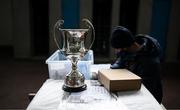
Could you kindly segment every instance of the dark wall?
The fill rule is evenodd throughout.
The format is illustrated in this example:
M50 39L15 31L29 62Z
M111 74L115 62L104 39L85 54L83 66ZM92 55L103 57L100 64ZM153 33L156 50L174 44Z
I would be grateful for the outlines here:
M133 34L136 34L137 20L138 16L139 0L121 0L120 5L120 15L119 13L120 17L119 15L120 20L119 25L124 26L130 30Z
M95 30L96 34L96 38L94 44L93 43L93 48L95 56L109 56L109 41L110 33L111 21L111 17L112 1L110 0L93 0L93 23Z
M30 23L31 29L32 45L32 50L33 50L32 54L36 56L39 55L47 55L49 51L49 26L48 22L49 18L48 13L48 0L30 0L30 19L31 25Z

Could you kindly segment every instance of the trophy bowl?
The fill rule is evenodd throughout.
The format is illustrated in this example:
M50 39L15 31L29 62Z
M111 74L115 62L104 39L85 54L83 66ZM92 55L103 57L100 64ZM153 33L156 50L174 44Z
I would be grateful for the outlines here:
M63 20L58 20L54 26L54 40L61 54L65 56L66 59L71 61L72 67L71 71L66 75L64 79L63 90L69 92L77 92L85 90L87 86L85 83L85 78L83 73L79 72L77 65L78 61L84 58L84 57L90 49L95 39L95 33L94 28L91 22L87 19L84 19L82 20L85 25L85 28L79 29L63 29L62 26L64 22ZM59 35L57 37L56 33L56 29L57 30L59 31Z

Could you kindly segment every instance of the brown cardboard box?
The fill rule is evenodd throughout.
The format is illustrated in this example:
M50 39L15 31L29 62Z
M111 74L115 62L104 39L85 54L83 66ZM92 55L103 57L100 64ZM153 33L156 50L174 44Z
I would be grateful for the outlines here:
M133 73L129 71L126 69L103 69L98 71L98 79L100 82L100 83L104 85L104 87L110 91L114 92L117 91L122 91L135 90L139 90L141 86L141 78Z

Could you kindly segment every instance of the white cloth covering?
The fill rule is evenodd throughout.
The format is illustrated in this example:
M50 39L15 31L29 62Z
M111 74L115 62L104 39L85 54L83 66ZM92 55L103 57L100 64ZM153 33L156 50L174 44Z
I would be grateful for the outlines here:
M87 88L87 90L80 93L71 93L71 94L62 90L63 80L61 80L47 79L37 93L33 99L30 103L27 108L27 110L164 110L147 89L142 85L140 90L136 91L119 92L116 94L107 92L100 84L97 80L86 80ZM97 65L92 65L91 68L91 72L96 75L94 75L96 78L97 71L100 69L105 69L110 67L110 64L99 64Z
M75 102L79 100L74 100L74 97L79 94L77 93L73 94L72 93L73 97L69 93L62 90L62 86L63 82L62 80L58 80L48 79L39 90L29 105L28 104L27 110L65 110L66 107L66 110L80 110L77 108L81 107L81 110L99 110L103 109L104 110L109 110L103 108L115 108L112 110L159 110L163 110L162 108L150 93L142 84L140 91L119 92L118 91L118 96L113 95L109 93L109 97L107 92L101 92L99 93L96 91L93 93L90 89L89 85L94 85L98 87L98 83L95 81L91 81L89 80L85 82L88 86L87 91L82 95L81 96L81 100L84 99L85 101L83 103L79 102ZM98 91L106 91L101 88L98 88ZM69 103L69 106L68 104L69 100L70 100L75 103ZM95 97L97 101L92 102L92 98L94 100ZM92 94L92 96L88 95ZM98 101L98 99L100 100L102 101ZM90 91L89 93L87 92Z

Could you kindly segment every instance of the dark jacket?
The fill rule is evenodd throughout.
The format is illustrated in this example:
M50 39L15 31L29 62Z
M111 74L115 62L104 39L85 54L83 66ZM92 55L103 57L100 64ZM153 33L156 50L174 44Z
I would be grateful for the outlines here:
M149 90L159 103L161 103L162 99L162 87L160 75L160 57L161 51L159 43L155 39L151 37L146 35L147 36L142 35L138 35L135 39L136 42L141 45L141 49L137 52L136 53L120 52L119 54L120 60L119 62L120 68L125 68L131 71L136 74L142 78L142 82L148 90Z

